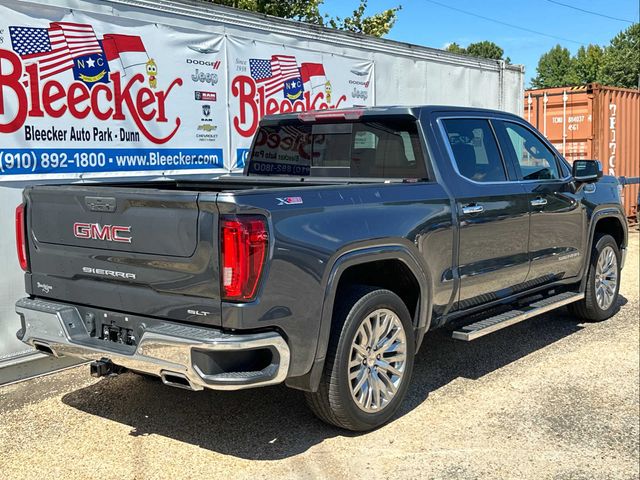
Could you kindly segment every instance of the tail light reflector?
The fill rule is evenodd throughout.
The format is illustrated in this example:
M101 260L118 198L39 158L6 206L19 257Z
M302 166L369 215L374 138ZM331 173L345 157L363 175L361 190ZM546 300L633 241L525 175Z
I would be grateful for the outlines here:
M255 295L264 266L268 245L268 236L265 218L253 216L236 216L232 217L221 217L221 280L223 297L228 300L243 301L251 300Z
M24 204L20 204L16 209L15 214L15 225L16 239L17 255L20 266L24 271L28 271L28 261L26 239L25 209Z

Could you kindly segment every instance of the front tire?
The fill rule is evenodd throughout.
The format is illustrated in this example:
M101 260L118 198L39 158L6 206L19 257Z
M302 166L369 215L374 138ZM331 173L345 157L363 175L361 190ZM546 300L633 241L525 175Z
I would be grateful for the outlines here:
M594 245L592 250L584 300L568 305L571 313L586 321L597 322L610 318L616 310L620 283L620 254L618 246L613 237L609 235L599 235L594 240Z
M356 287L344 297L337 306L324 369L318 391L306 393L307 403L313 412L325 422L353 431L364 431L373 429L386 423L395 413L405 397L412 371L415 351L414 332L410 314L404 302L392 291L371 287Z

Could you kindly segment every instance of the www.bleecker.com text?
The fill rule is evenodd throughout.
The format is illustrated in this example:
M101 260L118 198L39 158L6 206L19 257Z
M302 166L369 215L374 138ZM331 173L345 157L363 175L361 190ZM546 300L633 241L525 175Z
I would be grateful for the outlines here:
M116 131L110 128L105 128L101 129L96 127L90 128L78 128L72 127L68 130L55 127L43 128L38 128L31 125L25 125L24 130L25 141L67 142L86 142L91 141L108 142L112 141L121 142L139 142L141 133L120 128Z

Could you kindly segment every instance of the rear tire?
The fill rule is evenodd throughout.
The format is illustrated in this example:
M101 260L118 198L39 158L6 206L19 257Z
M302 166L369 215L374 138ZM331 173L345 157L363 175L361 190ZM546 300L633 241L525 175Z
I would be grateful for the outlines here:
M328 348L325 364L318 391L306 393L307 403L314 414L327 423L353 431L365 431L379 427L391 419L406 395L412 371L415 349L414 332L410 314L404 302L392 291L372 287L355 287L342 299L335 310L330 341Z
M569 305L569 312L585 321L598 322L610 318L616 310L620 283L620 252L616 242L612 236L604 234L599 234L594 238L585 293L585 297L580 301Z

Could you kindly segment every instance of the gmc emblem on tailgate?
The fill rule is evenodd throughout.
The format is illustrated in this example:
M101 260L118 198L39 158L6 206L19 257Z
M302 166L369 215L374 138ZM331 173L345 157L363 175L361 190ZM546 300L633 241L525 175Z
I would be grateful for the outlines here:
M104 240L113 242L128 243L132 243L132 237L122 236L122 234L131 233L131 226L126 226L106 225L102 226L96 223L81 223L75 222L73 228L73 233L76 238L83 239Z

